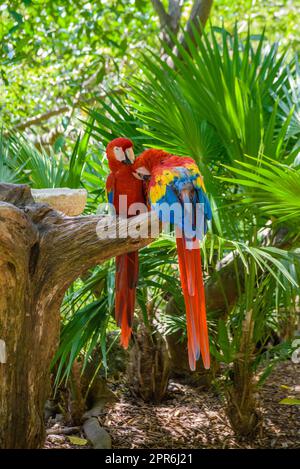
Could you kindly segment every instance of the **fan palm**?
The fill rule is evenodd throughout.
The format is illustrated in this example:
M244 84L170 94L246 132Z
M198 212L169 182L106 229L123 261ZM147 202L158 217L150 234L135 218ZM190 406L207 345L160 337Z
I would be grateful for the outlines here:
M16 155L12 156L10 145L8 140L4 136L3 131L1 131L0 136L0 181L8 183L17 183L21 180L22 174L23 168L24 170L24 165L19 166Z
M104 368L110 367L107 361L106 340L107 331L115 329L114 321L112 319L114 300L114 263L110 261L95 269L84 281L80 280L69 293L66 297L62 311L63 325L61 337L61 343L53 362L58 366L56 374L56 385L69 377L75 360L81 355L83 359L83 372L95 348L100 346L102 353L102 364ZM153 323L153 317L149 317L149 304L153 313L159 313L162 309L171 293L178 302L182 301L178 280L173 275L174 268L175 244L174 240L169 238L163 238L156 241L151 245L140 251L140 264L139 283L137 293L138 306L140 311L141 321L144 322L150 335L154 334L156 329Z
M280 318L282 304L278 299L284 297L290 304L294 301L299 280L289 273L291 265L299 270L299 258L284 251L279 252L274 246L264 247L259 243L266 243L263 233L275 216L280 223L298 219L298 201L295 197L299 189L298 172L290 167L298 153L290 132L290 125L294 116L294 108L286 101L286 91L292 82L288 79L295 69L293 63L286 67L283 55L278 55L277 46L265 47L264 33L255 45L249 30L245 40L240 39L236 27L232 35L224 31L199 34L194 30L195 44L185 37L190 49L186 51L178 44L179 59L170 51L175 67L169 66L152 53L146 54L141 64L144 77L132 80L132 107L143 124L140 131L154 140L155 145L176 154L193 156L199 164L204 175L214 209L213 232L206 240L203 246L206 263L211 268L219 260L231 259L232 274L237 284L237 294L234 304L227 304L226 328L230 327L232 315L240 319L235 323L236 331L225 341L232 354L230 359L234 372L229 380L231 387L228 404L228 412L233 426L246 434L255 430L257 422L251 421L250 415L255 408L252 392L253 367L261 353L254 347L258 340L265 342L268 336L266 332L267 318L260 313L265 310L260 301L260 292L266 294L268 287L275 281L277 296L270 294L270 305L266 310ZM217 335L214 350L223 345L225 335L223 326ZM287 103L284 122L278 111L283 102ZM226 284L222 284L222 269L218 274L220 287L226 296ZM274 236L281 225L270 225ZM237 402L236 397L241 394L244 400ZM246 369L250 370L246 376L242 371ZM257 326L255 331L252 326L254 322ZM245 418L236 418L242 413ZM244 408L245 401L250 405ZM221 183L214 176L220 177Z
M212 28L210 34L194 31L194 44L186 34L187 51L177 42L178 56L169 51L174 66L169 65L154 53L147 51L140 63L141 74L130 80L131 91L125 106L120 100L116 106L110 101L90 113L95 119L96 133L105 144L109 138L125 132L138 143L159 147L177 155L189 155L195 158L203 172L214 213L211 229L202 246L208 280L214 281L225 298L223 311L209 311L212 336L212 351L219 361L228 363L228 408L232 424L243 428L244 433L254 431L257 422L251 421L250 414L254 409L252 378L262 353L256 346L258 341L264 344L270 335L270 331L279 330L283 315L292 318L291 307L297 294L299 263L297 252L289 252L272 245L284 223L298 219L298 203L297 196L298 172L291 167L298 152L295 142L295 135L290 130L295 118L295 108L287 98L291 84L297 73L294 60L287 67L284 54L279 54L277 45L268 45L264 33L257 40L252 38L250 29L244 39L239 35L237 25L232 34L225 30ZM179 317L162 316L165 332L184 331L184 321ZM228 272L236 286L230 302L227 301L227 286L222 279L228 277ZM282 246L290 247L294 241L294 233L288 232L288 242ZM236 397L242 389L247 398L237 403ZM236 417L241 410L246 415L242 422ZM261 295L267 296L268 305L262 305ZM284 109L285 113L284 119L279 111ZM242 407L247 400L250 407ZM248 375L242 373L249 368ZM235 416L232 409L238 410Z
M225 160L243 159L245 153L255 156L263 145L265 154L272 154L274 140L277 151L281 150L284 140L276 141L278 118L272 104L271 92L281 95L283 86L287 81L287 73L284 63L284 56L278 54L276 45L264 49L265 38L263 33L257 44L252 41L250 30L244 42L240 39L236 27L232 35L224 30L220 30L220 41L217 34L212 28L210 37L205 31L201 36L195 29L194 34L196 45L185 35L190 48L188 52L178 43L180 59L170 52L175 64L175 68L168 65L152 53L145 55L141 67L147 80L143 78L132 80L134 102L133 106L137 109L139 118L150 127L150 131L143 128L142 132L156 140L156 144L174 153L194 156L199 163L207 164L212 156L209 146L202 137L201 126L204 122L210 130L211 140L217 139L223 147L222 155Z
M223 177L221 179L238 185L245 188L245 190L242 195L242 203L247 204L254 205L260 209L263 213L277 218L279 222L284 222L299 225L300 219L300 169L289 166L269 158L263 156L259 158L248 157L248 161L238 161L236 167L225 166L228 170L236 176L231 178Z
M36 189L43 188L66 187L76 188L81 186L81 181L83 177L83 173L87 158L87 149L91 131L87 130L82 137L78 137L75 143L70 157L62 152L56 153L51 149L46 151L44 148L38 148L21 134L10 134L5 138L7 166L13 168L18 167L20 168L18 172L21 181L28 184Z

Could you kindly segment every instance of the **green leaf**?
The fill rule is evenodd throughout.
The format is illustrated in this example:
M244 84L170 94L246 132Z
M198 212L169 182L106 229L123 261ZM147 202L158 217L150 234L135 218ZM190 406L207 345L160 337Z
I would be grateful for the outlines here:
M68 440L74 445L80 446L84 446L88 444L88 441L86 439L75 436L70 435L69 437L68 435Z
M282 399L279 403L279 404L290 405L300 405L300 399L294 398L286 398Z
M9 13L16 22L17 20L17 23L21 24L23 21L23 16L19 13L13 10L9 9Z

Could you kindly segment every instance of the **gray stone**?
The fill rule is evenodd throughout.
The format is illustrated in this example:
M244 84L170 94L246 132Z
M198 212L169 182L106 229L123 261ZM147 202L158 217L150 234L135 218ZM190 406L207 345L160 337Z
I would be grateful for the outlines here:
M83 414L83 420L86 420L92 417L96 417L102 414L103 411L106 404L107 404L107 400L105 399L99 399L95 405L90 409Z
M111 437L105 429L101 427L99 423L97 418L93 417L84 422L83 427L85 434L87 438L92 444L95 449L111 449L112 447Z
M87 191L83 189L55 188L50 189L32 189L31 192L35 202L47 204L54 209L63 213L68 216L76 216L81 214L84 210L86 204L87 198Z

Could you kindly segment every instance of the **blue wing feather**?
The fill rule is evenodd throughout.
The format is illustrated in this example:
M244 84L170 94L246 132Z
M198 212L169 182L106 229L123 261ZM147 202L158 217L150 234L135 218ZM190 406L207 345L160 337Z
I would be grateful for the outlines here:
M184 231L186 238L192 239L196 235L197 239L202 239L204 234L207 232L207 221L213 218L209 201L203 189L198 186L195 179L201 174L191 174L187 168L183 167L176 167L167 169L174 174L173 180L166 184L164 195L155 203L151 203L151 207L155 210L162 222L169 223L177 226ZM178 203L181 207L183 202L180 198L179 195L186 186L192 183L195 190L193 200L183 201L192 203L194 214L196 213L196 206L197 202L204 205L199 213L200 213L202 220L197 220L198 223L195 224L195 217L190 220L185 210L175 211L168 209Z
M108 202L113 205L114 205L114 196L115 182L115 178L113 174L111 172L108 176L106 183L106 187Z
M111 204L113 204L114 200L114 193L112 190L107 193L108 197L108 202Z

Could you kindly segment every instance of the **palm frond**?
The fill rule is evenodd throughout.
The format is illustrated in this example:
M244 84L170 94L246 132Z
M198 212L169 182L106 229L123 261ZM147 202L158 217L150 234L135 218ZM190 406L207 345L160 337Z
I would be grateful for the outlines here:
M136 151L142 151L143 147L142 144L146 144L148 139L139 132L138 128L141 124L141 122L133 111L133 108L125 105L122 97L112 93L107 96L106 100L99 100L96 106L92 109L85 109L92 121L83 122L90 130L94 139L100 142L102 149L104 150L109 141L113 139L121 136L129 138L134 142Z
M266 157L258 158L248 157L246 161L237 161L235 167L231 166L224 166L237 177L230 178L221 176L220 179L242 186L244 189L241 202L245 204L255 205L262 211L270 216L277 217L279 222L299 223L300 217L300 172L299 168L295 168L285 165Z
M0 181L7 183L17 183L21 181L22 177L22 172L24 168L24 165L19 165L18 162L17 157L11 150L10 143L9 139L5 138L2 130L0 133Z
M153 53L145 54L141 63L141 67L146 78L136 78L130 82L134 101L131 105L136 109L139 118L144 124L140 131L154 140L154 144L176 154L193 156L200 165L205 177L209 179L208 165L214 165L216 160L233 163L235 159L244 160L244 154L258 155L262 147L266 155L271 155L275 144L279 158L284 154L288 124L278 133L279 120L276 110L272 106L273 100L271 92L281 95L283 85L287 83L287 72L284 63L284 55L279 55L276 43L268 49L264 47L264 38L263 34L256 46L252 43L250 30L245 41L239 38L236 26L232 35L224 30L220 30L220 39L212 27L210 35L203 31L201 35L195 28L194 33L195 45L186 34L185 38L189 47L187 52L177 40L176 44L179 54L179 58L169 50L176 68L171 67ZM208 190L216 191L212 184Z

